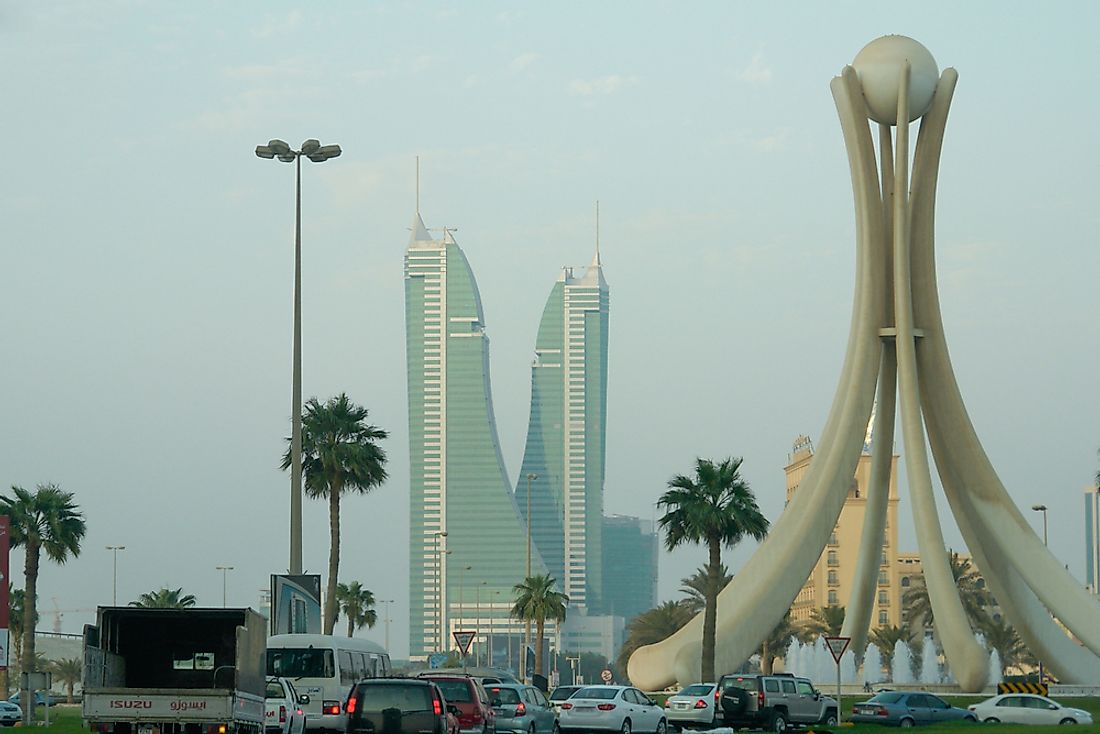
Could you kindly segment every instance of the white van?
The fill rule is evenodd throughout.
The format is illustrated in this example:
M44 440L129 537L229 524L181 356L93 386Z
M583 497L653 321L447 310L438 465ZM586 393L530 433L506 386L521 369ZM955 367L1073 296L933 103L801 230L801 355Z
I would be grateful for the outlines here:
M368 640L319 634L280 634L267 639L267 675L290 678L298 692L309 696L310 702L305 705L307 731L343 732L345 727L343 704L352 685L365 678L388 676L391 670L389 653L381 646Z

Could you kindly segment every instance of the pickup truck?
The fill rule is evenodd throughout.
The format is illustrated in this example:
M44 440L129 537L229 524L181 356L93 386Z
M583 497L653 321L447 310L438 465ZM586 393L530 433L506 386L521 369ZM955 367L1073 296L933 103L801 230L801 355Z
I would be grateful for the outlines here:
M264 724L266 620L252 609L153 609L126 607L100 607L96 624L84 627L84 681L82 714L90 731L115 734L263 734Z

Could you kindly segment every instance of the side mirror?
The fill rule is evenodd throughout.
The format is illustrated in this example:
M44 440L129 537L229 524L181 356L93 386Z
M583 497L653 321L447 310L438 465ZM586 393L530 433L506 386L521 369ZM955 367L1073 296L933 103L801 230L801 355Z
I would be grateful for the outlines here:
M308 705L311 700L308 694L302 694L298 696L298 703L301 705Z
M813 700L817 701L821 699L821 694L820 692L815 690L813 696Z

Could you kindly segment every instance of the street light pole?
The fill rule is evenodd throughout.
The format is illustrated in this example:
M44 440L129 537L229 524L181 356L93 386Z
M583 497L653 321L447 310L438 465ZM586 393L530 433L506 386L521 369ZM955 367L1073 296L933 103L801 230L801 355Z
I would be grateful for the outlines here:
M447 531L439 531L435 533L436 541L437 576L436 578L437 586L438 622L439 630L438 634L439 646L438 651L442 653L445 649L444 638L444 602L443 598L445 589L443 579L443 548L444 540L447 535Z
M125 550L126 546L116 545L114 546L106 546L106 549L113 552L113 581L112 606L117 606L117 554L119 550Z
M539 477L534 473L528 473L526 477L527 481L527 535L526 580L531 577L532 545L532 529L531 506L532 482ZM523 668L520 673L521 681L527 683L526 674L529 661L527 659L530 641L531 623L530 618L525 614L524 641L524 648L521 657Z
M1044 547L1048 547L1048 507L1044 504L1036 504L1032 506L1032 510L1042 513L1043 519L1043 535ZM1039 659L1039 682L1041 685L1044 681L1044 667L1042 659Z
M258 157L296 163L295 214L295 274L293 312L292 404L290 531L290 553L289 572L296 575L302 573L302 463L301 388L301 157L305 154L312 162L320 163L341 155L342 151L339 145L321 146L318 140L310 139L303 142L299 151L292 150L284 140L272 139L265 145L256 146L255 152Z
M385 631L385 646L387 653L389 652L390 640L390 609L389 605L396 600L388 599L390 600L379 600L380 603L385 605L384 617Z
M227 607L227 572L235 569L231 566L216 566L216 570L222 571L223 575L223 608Z

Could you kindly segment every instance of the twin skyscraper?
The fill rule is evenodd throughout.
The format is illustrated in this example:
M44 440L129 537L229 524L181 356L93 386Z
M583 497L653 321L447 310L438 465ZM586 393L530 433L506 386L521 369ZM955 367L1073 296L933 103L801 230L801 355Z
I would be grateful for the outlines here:
M514 485L505 471L492 405L486 321L473 270L450 230L434 238L416 212L405 258L406 340L410 456L410 655L414 660L451 647L453 631L475 630L479 659L487 661L492 638L494 664L517 660L522 624L510 618L515 586L530 574L552 574L578 614L604 613L603 499L607 402L609 288L604 278L598 243L592 263L581 275L566 267L551 289L537 333L532 371L530 421L520 474Z

